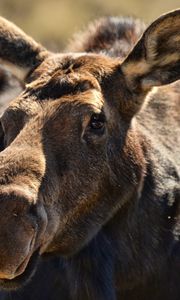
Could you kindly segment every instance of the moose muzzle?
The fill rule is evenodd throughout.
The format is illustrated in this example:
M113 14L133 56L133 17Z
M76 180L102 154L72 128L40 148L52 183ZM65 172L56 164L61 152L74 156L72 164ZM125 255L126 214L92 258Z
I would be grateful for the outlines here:
M44 210L39 208L41 205L38 200L38 194L43 174L44 176L45 165L40 155L40 152L34 153L32 148L25 151L12 146L10 146L1 153L0 158L0 279L12 279L22 274L25 270L31 257L38 247L37 238L39 241L41 235L47 224L47 217Z
M11 279L19 275L24 271L33 252L36 236L36 232L37 228L36 221L33 217L30 210L29 205L26 199L14 193L9 195L3 194L0 195L0 279Z

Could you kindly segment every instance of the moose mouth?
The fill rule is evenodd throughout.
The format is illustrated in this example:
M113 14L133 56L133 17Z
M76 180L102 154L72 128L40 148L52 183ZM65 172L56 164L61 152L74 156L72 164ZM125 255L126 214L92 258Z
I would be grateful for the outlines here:
M1 279L0 282L0 288L4 289L5 290L15 290L23 286L31 279L35 272L36 271L39 257L39 250L35 251L29 260L29 261L23 273L12 279Z

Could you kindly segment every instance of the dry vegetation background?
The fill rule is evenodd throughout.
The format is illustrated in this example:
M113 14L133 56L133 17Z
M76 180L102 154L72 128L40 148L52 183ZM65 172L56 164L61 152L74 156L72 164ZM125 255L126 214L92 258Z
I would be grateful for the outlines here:
M180 4L179 0L0 0L0 9L1 15L9 19L14 22L26 32L45 45L50 49L55 50L63 48L73 33L83 28L90 21L100 16L109 15L131 15L139 17L148 23L150 22L161 14L177 8Z

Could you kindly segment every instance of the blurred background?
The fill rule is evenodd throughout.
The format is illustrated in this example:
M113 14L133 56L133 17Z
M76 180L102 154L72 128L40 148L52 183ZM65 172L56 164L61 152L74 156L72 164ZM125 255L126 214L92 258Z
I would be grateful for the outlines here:
M38 41L50 49L55 51L63 49L66 45L68 41L74 33L84 28L88 22L93 20L101 16L114 15L112 16L125 15L132 15L140 18L147 23L149 23L161 14L177 8L180 4L180 0L98 0L0 0L0 14L5 17L14 22L19 26L27 33L34 37Z

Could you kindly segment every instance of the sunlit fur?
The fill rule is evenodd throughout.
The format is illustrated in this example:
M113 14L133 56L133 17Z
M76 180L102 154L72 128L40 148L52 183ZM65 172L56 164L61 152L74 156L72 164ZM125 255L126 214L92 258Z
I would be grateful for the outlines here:
M144 31L145 27L140 21L129 18L108 18L102 19L89 26L87 32L76 35L64 53L54 54L49 52L8 21L0 18L0 56L4 62L20 72L19 78L23 78L25 86L21 94L12 101L1 118L0 186L0 286L9 293L2 292L1 300L8 299L10 292L12 299L61 300L180 300L180 274L179 270L180 246L179 238L180 230L180 179L180 83L180 41L179 37L180 19L180 11L178 10L160 17ZM96 127L91 122L103 115L103 119Z

